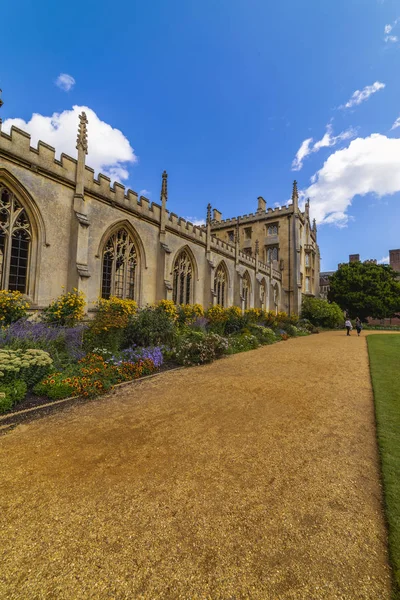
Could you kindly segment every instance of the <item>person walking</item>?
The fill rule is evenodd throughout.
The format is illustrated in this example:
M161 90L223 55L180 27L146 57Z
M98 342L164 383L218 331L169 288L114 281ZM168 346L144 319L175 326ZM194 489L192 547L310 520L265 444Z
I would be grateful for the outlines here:
M352 328L352 326L351 322L349 318L347 318L345 322L345 326L347 330L347 336L350 336L350 332Z
M360 336L361 331L362 329L362 325L361 321L359 317L357 317L355 326L356 326L357 335Z

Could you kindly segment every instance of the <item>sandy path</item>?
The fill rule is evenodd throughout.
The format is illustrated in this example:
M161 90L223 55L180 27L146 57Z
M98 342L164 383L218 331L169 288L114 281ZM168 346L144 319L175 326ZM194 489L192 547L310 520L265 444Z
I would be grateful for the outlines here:
M108 599L263 600L296 599L313 600L358 599L384 600L390 598L390 573L387 565L386 536L382 512L366 341L340 332L296 339L218 361L212 365L175 372L122 389L117 394L20 426L0 439L0 598L15 599L99 600Z

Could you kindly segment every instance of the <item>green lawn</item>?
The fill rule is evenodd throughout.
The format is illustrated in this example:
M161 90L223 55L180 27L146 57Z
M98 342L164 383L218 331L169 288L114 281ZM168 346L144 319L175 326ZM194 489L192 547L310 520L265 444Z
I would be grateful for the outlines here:
M389 525L389 546L395 586L394 599L400 599L400 335L383 335L368 335L368 344L372 382L374 391L378 441L381 459L387 520Z

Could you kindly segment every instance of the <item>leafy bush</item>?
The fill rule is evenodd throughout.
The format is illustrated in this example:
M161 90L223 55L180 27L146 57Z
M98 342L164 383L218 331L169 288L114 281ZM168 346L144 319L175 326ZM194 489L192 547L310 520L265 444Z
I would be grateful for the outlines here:
M155 307L147 307L138 311L137 315L131 318L125 331L122 345L125 347L140 346L144 347L162 345L167 345L172 346L176 336L175 322L168 311L163 307L157 306Z
M200 304L188 304L186 305L181 305L177 307L177 323L182 326L191 324L195 322L199 318L204 317L204 310Z
M344 319L342 309L335 303L330 303L327 301L322 299L311 297L304 297L303 300L301 314L302 319L307 319L316 327L334 328L343 324Z
M159 310L165 312L168 317L173 321L175 321L178 317L178 311L177 307L173 301L171 300L162 300L160 301L154 305L154 308Z
M73 287L73 291L61 295L46 308L42 311L41 319L45 322L61 326L65 326L72 327L82 320L84 316L85 300L84 293Z
M144 348L130 348L126 349L121 352L122 359L120 360L127 362L137 362L145 360L150 360L154 365L157 368L161 367L163 363L164 359L163 354L162 347L158 346L154 347ZM118 364L118 361L115 362Z
M3 413L9 410L16 404L25 398L27 390L27 386L25 382L21 380L15 380L14 382L7 385L0 384L0 413Z
M293 325L289 323L285 323L284 325L284 329L287 334L291 337L295 337L298 335L298 331L296 327Z
M39 322L31 322L25 319L21 319L4 329L0 330L0 347L7 347L13 349L21 349L36 348L48 351L53 360L59 362L61 354L74 360L82 358L83 354L82 347L85 326L67 327L52 326L48 324Z
M251 334L255 336L261 345L266 345L271 344L277 341L275 334L272 329L263 326L257 325L252 325L249 330Z
M152 373L156 370L154 363L148 359L140 360L136 362L121 361L117 364L105 361L100 355L90 354L80 361L76 367L62 372L56 372L49 375L34 387L34 392L39 395L44 395L52 399L57 399L77 396L92 397L107 392L117 383L133 380Z
M214 333L209 334L193 331L190 335L182 337L179 341L175 353L175 360L180 364L188 366L209 363L226 352L228 348L228 343L226 339Z
M229 336L228 341L228 345L227 354L234 354L258 348L260 344L256 336L249 333L239 334Z
M91 324L91 327L94 333L106 332L113 328L118 329L123 329L128 325L129 319L131 316L137 313L138 307L137 303L133 300L129 299L123 299L113 296L108 299L100 298L97 302L97 312Z
M130 320L137 312L138 308L137 304L134 300L126 299L122 299L112 296L108 299L104 299L100 298L97 302L97 311L85 334L84 345L86 350L93 352L95 347L100 347L105 348L112 352L116 352L120 349L123 339L125 330Z
M17 380L22 380L26 383L28 387L31 387L45 375L49 370L52 363L52 359L47 352L37 349L20 350L0 349L0 379L1 385L12 383Z
M29 304L21 293L17 291L0 290L0 326L8 325L24 317L26 317Z

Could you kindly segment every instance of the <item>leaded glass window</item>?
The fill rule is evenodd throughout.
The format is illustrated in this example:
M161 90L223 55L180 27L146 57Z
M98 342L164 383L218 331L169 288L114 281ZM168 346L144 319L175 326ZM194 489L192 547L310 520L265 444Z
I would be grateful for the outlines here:
M111 296L115 296L121 298L136 299L136 285L138 266L138 258L136 248L133 239L126 229L121 228L108 239L103 252L102 283L102 290L101 294L103 298L107 299Z
M267 234L270 235L278 235L278 225L276 224L272 224L267 227Z
M193 264L187 251L183 249L176 258L173 270L173 300L175 304L190 304L192 299L193 277Z
M227 278L227 274L225 266L221 263L218 267L215 274L214 283L214 292L216 296L216 301L219 306L226 307L226 300Z
M4 187L0 187L0 275L1 289L16 291L27 294L29 264L30 260L31 244L31 239L32 235L30 222L24 208L11 191Z
M267 248L267 262L277 261L279 256L279 253L278 246L272 246Z
M250 285L251 287L250 279L248 273L246 273L243 278L242 283L242 296L244 303L244 309L247 310L250 306Z

